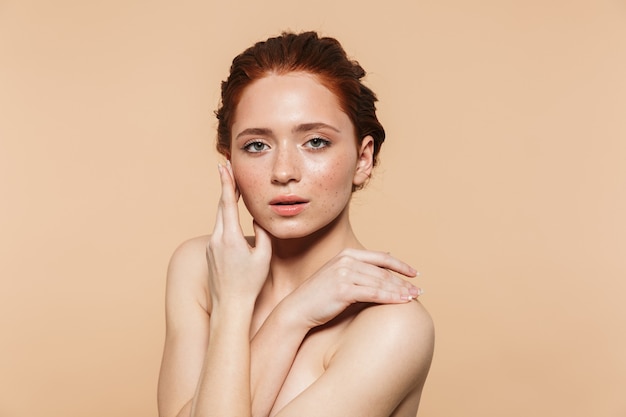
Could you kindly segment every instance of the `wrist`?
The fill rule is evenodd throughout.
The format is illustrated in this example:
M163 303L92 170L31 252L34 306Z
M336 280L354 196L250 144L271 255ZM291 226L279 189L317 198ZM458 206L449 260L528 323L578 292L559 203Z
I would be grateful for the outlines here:
M228 321L242 319L251 319L254 310L255 302L256 301L237 298L223 298L219 300L213 300L212 303L210 316L212 321L223 318Z
M306 333L317 325L307 319L307 316L301 310L301 305L289 296L288 296L277 305L272 313L280 326L297 333Z

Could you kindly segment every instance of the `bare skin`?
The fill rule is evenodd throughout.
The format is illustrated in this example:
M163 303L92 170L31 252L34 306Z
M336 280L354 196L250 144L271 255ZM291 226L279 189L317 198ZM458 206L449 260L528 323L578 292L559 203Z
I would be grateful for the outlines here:
M173 254L168 273L166 303L167 333L159 385L159 413L161 417L186 416L414 416L431 361L434 337L432 323L425 309L415 299L421 292L398 274L410 278L417 274L412 267L386 253L365 250L354 235L348 217L351 187L364 184L372 170L372 139L364 138L354 153L354 131L348 118L341 112L334 96L308 75L291 74L264 79L248 87L242 96L233 130L234 141L230 164L219 169L222 192L213 234L186 242ZM255 238L245 238L240 227L237 209L239 190L255 220ZM284 213L292 209L266 203L274 195L298 196L306 202L295 215Z

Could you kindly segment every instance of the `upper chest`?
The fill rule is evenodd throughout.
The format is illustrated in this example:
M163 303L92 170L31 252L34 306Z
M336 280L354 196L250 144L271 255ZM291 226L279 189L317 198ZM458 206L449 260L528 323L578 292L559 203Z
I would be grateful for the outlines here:
M331 360L339 348L347 330L354 316L353 314L344 314L328 323L310 331L302 342L297 352L288 374L276 399L271 415L280 410L292 400L314 383L322 376L328 367Z
M303 341L296 355L293 363L277 397L271 415L281 409L316 381L325 371L331 358L336 350L341 338L342 326L327 327L329 328L318 329L310 333Z

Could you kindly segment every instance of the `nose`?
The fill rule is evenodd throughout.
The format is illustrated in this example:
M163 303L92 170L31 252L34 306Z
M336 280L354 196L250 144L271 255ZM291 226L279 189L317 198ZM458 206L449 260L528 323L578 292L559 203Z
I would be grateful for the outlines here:
M287 184L293 181L297 182L301 180L300 161L298 149L293 149L290 147L280 146L275 151L272 172L272 183L277 184Z

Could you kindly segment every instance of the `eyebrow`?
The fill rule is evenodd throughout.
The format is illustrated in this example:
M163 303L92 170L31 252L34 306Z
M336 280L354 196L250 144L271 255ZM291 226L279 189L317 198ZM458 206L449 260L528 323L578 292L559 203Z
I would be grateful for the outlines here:
M242 131L237 135L236 139L239 139L241 136L252 135L266 136L271 134L272 133L271 129L265 128L247 128Z
M341 131L333 126L320 122L316 122L314 123L309 123L301 124L292 129L293 132L298 132L298 133L311 131L312 130L324 129L325 128L330 129L338 133Z
M292 130L293 133L299 133L308 132L313 130L324 129L324 128L332 130L340 134L340 130L331 125L321 122L315 122L313 123L306 123L295 126ZM268 128L247 128L242 131L237 135L236 139L238 139L242 136L251 135L267 136L272 135L272 130Z

